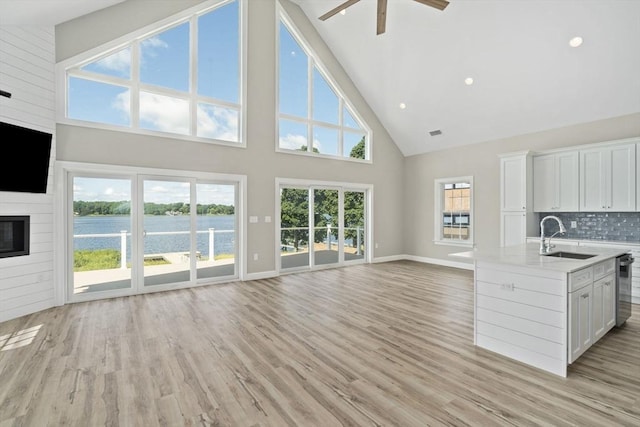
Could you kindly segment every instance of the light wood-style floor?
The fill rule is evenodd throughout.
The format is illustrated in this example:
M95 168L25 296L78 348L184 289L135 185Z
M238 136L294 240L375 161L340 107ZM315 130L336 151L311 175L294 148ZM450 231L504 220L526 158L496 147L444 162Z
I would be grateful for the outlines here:
M273 426L403 426L640 426L640 311L638 306L625 327L613 330L572 365L566 380L472 346L472 272L404 261L295 274L267 280L211 286L63 306L0 324L0 383L0 427L9 426Z

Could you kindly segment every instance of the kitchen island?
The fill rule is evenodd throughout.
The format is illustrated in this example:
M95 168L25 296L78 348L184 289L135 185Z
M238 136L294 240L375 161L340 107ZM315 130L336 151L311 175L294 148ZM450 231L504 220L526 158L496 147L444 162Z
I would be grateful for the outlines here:
M615 263L617 257L628 252L627 248L579 248L575 246L558 245L548 254L540 255L538 243L528 243L520 245L456 253L450 256L474 260L474 345L484 348L563 377L567 377L567 367L616 324L616 286Z

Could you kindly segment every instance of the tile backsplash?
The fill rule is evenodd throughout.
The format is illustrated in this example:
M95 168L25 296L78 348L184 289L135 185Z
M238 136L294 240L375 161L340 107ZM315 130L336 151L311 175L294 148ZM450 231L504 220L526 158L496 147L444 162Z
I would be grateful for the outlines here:
M561 219L567 230L566 235L558 235L554 238L560 238L590 240L617 241L640 242L640 212L570 212L562 213L554 212L552 213L539 213L539 221L547 215L554 215ZM549 236L558 230L558 226L556 222L548 219L545 223L545 236ZM572 221L576 222L577 228L571 228Z

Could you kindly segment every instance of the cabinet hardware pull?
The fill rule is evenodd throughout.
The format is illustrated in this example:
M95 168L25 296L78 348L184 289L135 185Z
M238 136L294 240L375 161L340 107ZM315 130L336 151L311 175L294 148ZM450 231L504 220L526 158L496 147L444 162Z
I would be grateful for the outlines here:
M589 294L583 294L582 293L581 298L585 299L588 298Z

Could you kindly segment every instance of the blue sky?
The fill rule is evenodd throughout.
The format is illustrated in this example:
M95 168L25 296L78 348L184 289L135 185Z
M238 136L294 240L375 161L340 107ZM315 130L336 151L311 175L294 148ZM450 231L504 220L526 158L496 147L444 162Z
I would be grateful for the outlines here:
M84 66L80 70L96 75L100 81L74 76L69 76L69 91L68 114L70 118L128 127L132 125L130 82L135 69L139 69L140 83L161 89L141 90L139 94L139 124L140 128L186 135L190 133L190 111L188 97L190 89L189 22L185 22L140 41L140 64L132 64L132 47L123 48ZM237 0L198 17L197 82L197 94L203 97L197 105L197 132L198 136L235 142L239 140L239 109L223 103L240 104L239 40L238 33L239 12ZM314 68L311 83L308 78L309 58L285 26L281 23L279 42L280 112L304 120L308 117L308 85L313 83L313 119L335 126L339 125L340 105L338 98L319 71ZM321 153L349 156L350 149L364 137L364 132L348 110L343 107L344 143L343 153L339 153L339 132L334 128L317 124L312 127L313 144ZM281 119L279 141L281 148L298 149L309 144L308 126L300 121ZM113 180L109 185L101 185L88 181L78 188L77 196L87 200L97 200L88 197L116 197L126 193L126 189ZM174 96L162 90L178 91L184 97ZM82 195L80 188L86 189L86 197Z
M79 177L75 177L73 183L74 201L131 201L131 182L126 179L114 179ZM144 202L150 202L159 204L180 202L189 203L190 193L190 184L183 182L149 180L144 183ZM234 205L235 185L221 184L198 183L196 189L197 204L215 204Z

